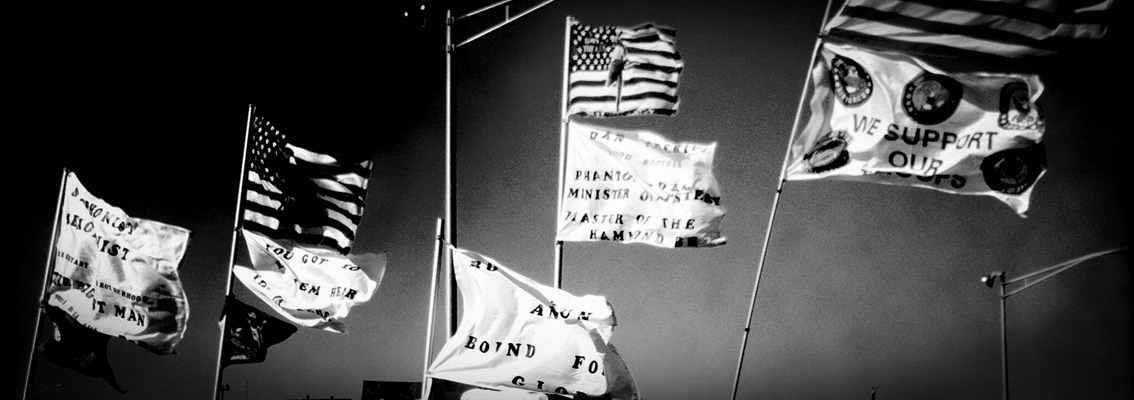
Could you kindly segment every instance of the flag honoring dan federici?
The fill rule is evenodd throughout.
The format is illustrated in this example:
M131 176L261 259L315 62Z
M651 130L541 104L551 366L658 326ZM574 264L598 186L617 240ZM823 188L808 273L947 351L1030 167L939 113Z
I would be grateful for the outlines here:
M179 277L179 268L191 235L188 229L151 220L131 217L122 210L91 194L73 172L67 172L64 195L46 300L47 307L57 307L86 328L113 337L120 337L159 355L175 354L175 347L185 334L189 312L188 298Z
M502 392L493 397L491 392L477 391L492 398L516 398L503 396L520 391L539 394L572 396L577 399L605 398L615 400L638 400L640 396L624 359L610 341L617 322L613 308L604 295L575 295L560 289L542 285L482 254L449 246L454 277L463 303L460 322L454 334L446 343L428 369L426 376L435 381L444 380ZM470 387L454 388L454 396L468 391Z
M371 160L357 160L309 150L291 143L284 132L263 116L255 114L251 130L251 141L246 179L242 234L249 251L251 266L234 265L232 272L247 288L279 314L297 325L346 334L344 319L352 308L369 301L385 271L386 255L371 253L354 254L350 252L363 212L371 165Z
M615 129L572 122L568 126L564 184L556 241L605 241L646 244L671 248L711 247L724 245L728 241L719 228L727 210L721 205L721 190L712 170L717 143L674 142L652 131Z
M867 50L853 45L823 43L820 58L812 72L811 118L793 140L787 180L836 179L922 187L950 193L991 196L1010 206L1021 217L1026 216L1035 184L1046 171L1046 158L1043 139L1045 125L1042 111L1036 103L1045 87L1035 74L974 72L970 73L948 73L920 59L899 53Z

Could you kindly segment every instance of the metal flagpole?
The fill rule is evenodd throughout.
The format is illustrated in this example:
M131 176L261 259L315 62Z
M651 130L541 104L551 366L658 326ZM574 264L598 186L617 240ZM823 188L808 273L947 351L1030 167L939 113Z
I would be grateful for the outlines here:
M454 147L452 129L452 54L456 47L452 43L452 26L455 21L452 16L452 10L446 10L446 39L445 47L446 57L445 98L446 104L445 119L446 154L445 221L446 219L444 238L455 245L455 200ZM442 273L445 277L446 320L446 330L449 335L453 335L457 326L456 313L455 279L451 270L447 269ZM450 254L446 253L443 257L444 265L451 265Z
M561 116L562 122L560 136L560 152L558 174L558 188L557 203L556 226L558 225L562 216L562 200L564 188L566 141L566 132L570 122L567 114L569 82L570 30L575 19L571 16L567 16L565 25L563 73L561 100ZM563 241L556 240L555 244L553 281L554 287L558 289L562 289Z
M230 259L225 294L225 302L232 295L233 279L232 270L235 262L237 237L242 215L245 193L243 188L247 172L247 148L251 119L254 108L249 104L241 163L239 186L233 227L232 240L230 246ZM214 398L219 400L222 395L221 384L223 372L222 361L226 324L226 317L222 311L220 323L220 330L214 390Z
M428 398L430 387L430 381L426 376L431 360L433 348L432 343L434 328L434 316L435 302L437 294L437 286L438 272L442 268L441 263L444 238L444 230L445 220L438 217L436 233L436 240L430 291L429 300L429 307L427 321L427 327L425 351L422 380L422 392L424 398Z
M33 383L33 371L36 365L36 341L38 340L40 328L42 324L44 313L42 307L48 284L53 269L54 253L58 238L59 220L61 213L61 209L66 188L66 179L70 171L64 166L57 201L57 207L51 232L51 237L45 269L43 283L37 306L38 311L36 321L28 362L23 393L23 399L27 400L29 392Z
M780 174L777 185L761 251L761 257L757 266L756 275L747 316L747 321L742 336L742 341L738 359L732 394L732 400L736 399L748 339L751 328L756 300L762 271L767 255L767 251L779 201L785 180L787 166L798 127L809 87L811 83L812 70L815 64L825 33L821 25L819 36L815 42L797 109L787 147L781 167ZM828 18L832 0L828 0L821 24L825 25Z
M448 10L446 14L446 121L446 233L445 237L451 246L456 246L455 231L455 203L454 146L452 130L452 55L458 47L465 45L497 29L555 1L547 0L512 17L505 6L505 20L482 31L455 45L452 41L452 26L457 21L506 4L512 0L503 0L481 8L457 18L452 18L452 10ZM449 327L448 331L450 335L454 334L457 326L457 315L455 311L457 307L455 292L456 288L455 281L451 271L446 271L446 294L448 306L447 310ZM445 259L447 265L450 257L447 253Z

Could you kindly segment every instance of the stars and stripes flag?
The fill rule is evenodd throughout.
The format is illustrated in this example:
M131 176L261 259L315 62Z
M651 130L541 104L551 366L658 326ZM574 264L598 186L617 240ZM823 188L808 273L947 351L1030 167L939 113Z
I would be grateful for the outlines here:
M249 153L250 159L247 172L246 199L244 204L243 227L275 239L289 239L300 245L320 246L348 254L364 209L364 203L371 166L371 160L356 162L343 160L330 155L317 153L287 142L285 134L264 117L254 115Z
M977 53L1011 57L1043 56L1055 54L1078 44L1102 38L1107 30L1106 17L1114 0L1059 1L1047 0L990 0L968 1L920 0L848 0L843 10L826 25L829 36L853 41L857 43L924 55L947 53Z
M678 80L684 64L676 48L676 29L648 23L632 27L600 26L584 26L571 19L568 65L569 77L567 116L578 115L597 117L605 117L635 115L677 115L679 102L677 94Z

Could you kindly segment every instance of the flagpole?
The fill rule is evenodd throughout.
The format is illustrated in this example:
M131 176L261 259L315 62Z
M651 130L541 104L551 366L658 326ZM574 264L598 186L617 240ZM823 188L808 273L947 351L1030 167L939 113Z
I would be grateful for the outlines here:
M455 197L454 148L452 128L452 55L456 48L452 42L452 27L455 21L452 15L452 10L446 10L446 30L445 41L446 62L445 93L446 109L445 114L446 166L446 181L445 192L446 198L445 209L446 219L444 238L455 245ZM450 336L454 334L457 325L456 318L456 302L454 278L452 271L447 270L442 273L445 277L446 321L446 330ZM443 258L446 265L451 263L449 254L445 254Z
M432 341L434 329L434 315L435 303L437 292L437 284L438 274L442 267L441 263L442 255L442 245L444 241L444 230L445 220L438 217L437 224L435 249L429 299L429 307L427 321L427 328L422 380L422 390L423 398L428 398L431 381L426 376L432 356Z
M241 219L245 194L243 188L247 172L247 147L249 135L251 118L254 108L249 104L246 124L246 128L242 153L240 179L238 185L238 193L234 218L232 237L230 248L230 256L225 293L225 302L232 295L233 279L232 270L235 262L237 237ZM223 372L222 361L226 324L226 317L222 311L220 322L220 330L214 389L214 399L219 400L221 395L221 383Z
M752 324L757 293L764 264L767 257L767 251L778 205L785 181L786 172L792 148L806 99L806 95L811 84L812 70L816 61L825 33L822 26L826 24L831 6L831 0L828 0L821 23L820 33L816 39L808 66L805 81L801 93L784 157L782 163L779 177L761 250L761 256L757 265L756 274L748 311L746 324L743 330L742 339L731 398L736 399L747 344Z
M66 179L69 173L68 169L64 166L57 201L57 207L53 222L53 227L51 231L51 236L43 282L41 289L41 294L37 302L37 317L30 350L25 380L23 395L23 399L28 399L28 395L34 380L33 377L33 371L36 365L36 345L44 313L42 308L44 299L52 270L55 248L57 244L58 236L58 223L60 218L64 195L66 190Z
M562 122L560 136L560 150L558 174L558 190L557 203L556 226L560 223L559 219L562 215L562 200L564 187L566 140L566 133L570 121L567 114L569 82L570 28L574 21L573 17L569 15L565 20L565 29L563 59L563 74L561 98L561 118ZM555 240L553 282L554 288L562 289L563 241Z
M456 246L455 231L455 205L454 146L452 128L452 55L458 47L463 46L492 32L555 1L556 0L546 0L514 16L510 16L505 7L505 20L474 35L457 44L453 44L452 37L452 27L456 20L472 16L508 3L511 0L501 0L496 3L482 7L455 19L452 15L452 10L446 10L446 74L445 83L446 119L445 123L446 145L446 232L445 237L451 246ZM455 334L457 325L457 315L455 311L457 307L456 286L452 271L446 271L447 320L449 335ZM445 260L449 260L450 256L446 253Z

